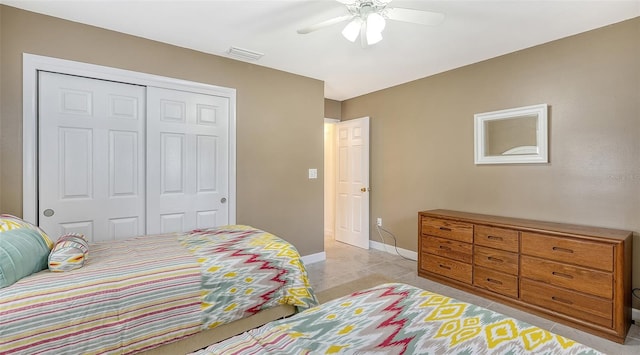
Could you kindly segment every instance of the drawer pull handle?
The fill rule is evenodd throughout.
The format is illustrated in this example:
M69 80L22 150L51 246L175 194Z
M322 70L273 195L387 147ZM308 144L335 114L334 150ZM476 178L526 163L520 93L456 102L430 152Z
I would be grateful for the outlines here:
M439 227L439 229L445 231L450 231L448 232L452 231L451 228L445 227Z
M446 246L440 245L439 248L443 250L450 251L451 251L451 248Z
M552 247L552 249L553 251L557 251L569 253L573 253L573 250L567 248L557 247L556 246Z
M552 274L552 275L565 278L568 279L573 279L573 276L569 274L562 273L553 271Z
M451 267L445 265L439 264L439 267L447 270L451 270Z
M495 279L489 278L487 278L486 281L496 284L500 285L504 284L500 281Z
M489 235L488 234L487 239L501 241L504 239L502 237Z
M498 262L505 262L501 259L490 256L487 258L489 261Z
M572 301L561 298L555 296L551 296L552 300L570 305L574 303Z

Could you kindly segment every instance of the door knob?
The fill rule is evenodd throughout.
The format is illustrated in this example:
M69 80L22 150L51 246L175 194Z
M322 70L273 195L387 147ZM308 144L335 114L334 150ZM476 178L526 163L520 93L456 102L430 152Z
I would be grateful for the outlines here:
M224 198L221 198L220 202L222 203L226 203L227 199L223 197Z
M55 211L51 209L46 209L43 211L43 215L47 217L50 217L54 215L55 213Z
M362 189L361 187L361 192L366 192L367 190L366 186L365 188L364 186Z

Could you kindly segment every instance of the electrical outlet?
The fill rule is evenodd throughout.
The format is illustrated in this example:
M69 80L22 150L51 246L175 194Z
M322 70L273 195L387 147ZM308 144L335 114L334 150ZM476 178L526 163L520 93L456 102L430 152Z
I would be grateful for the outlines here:
M378 217L377 220L377 226L380 226L381 228L382 224L382 218Z

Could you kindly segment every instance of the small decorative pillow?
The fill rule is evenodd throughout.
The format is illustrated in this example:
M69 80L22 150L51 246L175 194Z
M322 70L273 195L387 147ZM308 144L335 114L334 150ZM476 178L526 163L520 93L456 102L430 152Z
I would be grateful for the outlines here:
M49 255L48 262L49 270L53 272L60 272L73 270L81 267L88 261L88 243L82 234L68 234L60 237Z
M44 270L47 266L47 258L53 245L52 241L49 238L40 228L12 215L2 214L0 217L0 289L9 286L21 279L34 273Z

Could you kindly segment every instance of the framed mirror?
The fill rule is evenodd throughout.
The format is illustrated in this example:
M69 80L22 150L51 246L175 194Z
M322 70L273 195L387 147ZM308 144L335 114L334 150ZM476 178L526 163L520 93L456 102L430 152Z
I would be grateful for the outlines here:
M475 133L475 164L497 164L548 163L547 103L530 106L476 114L474 115Z

